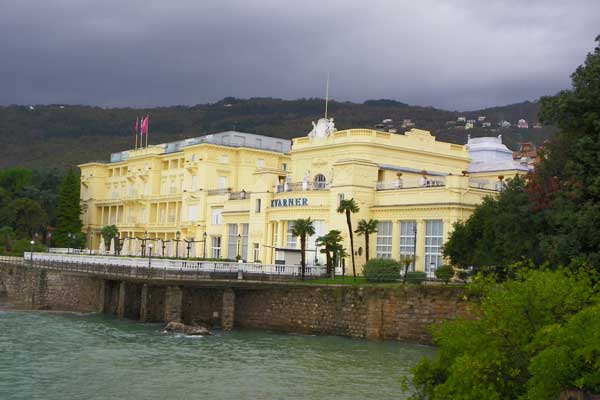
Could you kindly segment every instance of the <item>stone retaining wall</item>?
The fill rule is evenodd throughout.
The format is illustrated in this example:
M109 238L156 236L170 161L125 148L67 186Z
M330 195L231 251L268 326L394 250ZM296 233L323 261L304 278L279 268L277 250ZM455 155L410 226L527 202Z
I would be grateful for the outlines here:
M102 312L124 318L147 321L180 321L188 324L199 323L228 330L238 328L264 329L324 335L334 335L358 338L394 340L423 343L431 343L428 327L431 323L466 315L469 302L465 301L462 287L442 286L416 286L389 288L381 287L339 287L290 284L278 285L242 282L220 283L205 287L156 281L105 279L93 276L0 263L0 298L3 293L16 303L27 308L90 312Z

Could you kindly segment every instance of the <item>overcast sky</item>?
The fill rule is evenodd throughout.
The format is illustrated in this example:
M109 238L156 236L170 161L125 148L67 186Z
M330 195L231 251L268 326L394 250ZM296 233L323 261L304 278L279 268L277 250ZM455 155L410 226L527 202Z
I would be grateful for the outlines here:
M569 86L569 75L594 47L594 39L600 32L600 0L410 0L349 0L343 1L301 0L0 0L0 104L78 103L105 106L146 106L202 103L216 101L226 96L247 98L268 96L285 98L324 97L327 72L331 75L330 93L335 100L361 102L367 99L387 98L415 104L462 110L481 108L537 98Z

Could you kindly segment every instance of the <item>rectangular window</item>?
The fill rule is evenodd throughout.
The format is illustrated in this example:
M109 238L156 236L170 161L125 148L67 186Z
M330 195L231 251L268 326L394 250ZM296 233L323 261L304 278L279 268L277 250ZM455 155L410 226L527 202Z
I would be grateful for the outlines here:
M284 171L288 170L287 169L287 163L282 163L281 165L281 169Z
M238 253L238 224L228 224L228 250L227 257L232 260L235 259Z
M219 189L226 189L227 187L227 177L225 176L220 176L219 179Z
M188 221L197 221L198 219L198 206L196 205L189 205L188 208Z
M344 193L339 193L338 196L338 200L337 202L338 208L339 206L344 199Z
M212 258L217 259L221 258L221 237L219 236L215 236L213 237L212 238Z
M260 198L259 198L257 199L256 200L255 212L257 213L260 213L261 211L261 203L262 203Z
M222 223L222 211L223 209L219 207L220 208L213 208L212 211L212 224L215 225L221 225Z
M241 227L241 251L240 256L241 254L242 259L247 260L248 254L248 242L249 224L242 224Z
M222 164L227 164L229 162L229 158L228 155L221 155L219 158L219 162Z
M414 257L416 248L415 247L416 239L415 235L416 231L416 221L400 221L400 252L401 260L403 256L404 257ZM414 271L414 259L409 267L409 271Z
M377 233L376 254L377 258L391 258L392 254L392 225L393 225L391 221L380 221L377 228Z
M263 168L264 166L264 159L259 158L259 159L256 160L256 164L258 168Z
M259 243L254 243L253 246L253 260L254 262L258 262L259 260Z
M424 269L429 277L434 277L435 269L441 265L442 261L443 230L443 220L426 220L425 243L425 255L424 260L425 264Z
M294 221L288 221L287 234L286 243L286 247L295 249L296 247L297 241L297 237L293 235L294 223Z

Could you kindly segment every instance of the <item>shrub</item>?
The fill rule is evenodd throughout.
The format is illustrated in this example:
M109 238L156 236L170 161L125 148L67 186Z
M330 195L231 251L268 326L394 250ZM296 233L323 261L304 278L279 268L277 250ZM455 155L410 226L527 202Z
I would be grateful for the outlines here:
M406 275L406 279L407 283L418 284L419 284L423 283L426 279L426 273L421 271L415 271L413 272L408 272Z
M11 251L5 253L8 255L13 255L22 257L25 252L31 252L31 247L30 240L24 239L19 239L21 240L16 240L12 242L11 247ZM44 245L36 242L33 247L34 252L46 252L48 248Z
M400 276L400 265L396 260L377 258L368 261L363 268L363 273L367 281L384 282L397 281Z
M454 270L452 266L448 265L442 265L435 270L435 275L437 279L442 281L446 284L451 280L454 275Z

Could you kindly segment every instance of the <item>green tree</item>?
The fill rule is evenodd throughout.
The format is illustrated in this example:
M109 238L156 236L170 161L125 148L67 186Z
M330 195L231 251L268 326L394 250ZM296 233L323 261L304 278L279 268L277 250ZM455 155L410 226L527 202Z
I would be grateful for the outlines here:
M17 236L31 240L36 234L45 231L48 220L47 214L38 203L33 200L25 198L21 198L13 201L9 207L13 218L13 222Z
M368 264L369 258L369 241L370 235L377 232L378 220L370 219L369 220L361 219L358 223L357 229L355 231L359 236L364 235L365 239L365 253L366 261Z
M311 236L315 234L315 229L312 221L310 217L305 219L297 219L293 221L293 225L292 234L300 238L301 254L301 269L302 277L304 280L306 268L306 242L307 236Z
M54 238L57 246L62 247L70 246L78 247L84 245L81 243L75 243L67 237L69 233L76 235L77 242L81 242L82 235L80 235L82 228L81 214L82 212L80 200L80 180L73 170L70 170L62 181L59 191L57 209L57 224Z
M444 255L450 259L453 265L465 269L472 267L477 271L482 270L495 273L501 278L505 278L508 272L508 266L524 259L531 259L537 262L541 262L543 258L539 244L539 236L544 234L543 223L540 219L540 215L535 212L534 206L525 190L526 184L525 178L517 177L508 181L504 190L496 197L486 197L483 202L466 221L456 223L453 231L444 247Z
M537 367L548 364L539 358L545 349L554 347L553 342L559 346L561 342L550 340L545 336L560 327L568 326L573 316L587 308L599 304L599 298L590 275L584 271L521 270L515 278L498 284L492 279L481 280L470 286L472 295L480 295L480 305L473 310L473 318L442 322L433 328L433 338L439 349L434 359L423 359L413 370L412 383L416 393L411 398L436 400L457 399L473 400L488 399L506 400L519 399L557 399L560 391L572 385L575 374L570 374L573 359L563 365L555 365L551 368L563 370L557 375L568 378L551 387L552 396L538 397L532 395L535 391L539 392L536 374L545 374ZM592 364L581 370L581 376L593 370L597 377L600 372L598 364ZM585 350L581 349L580 358L574 362L583 362ZM571 345L574 349L580 343L575 341ZM561 340L568 341L569 337L564 335Z
M335 266L337 262L338 255L343 249L342 243L343 239L341 235L341 231L337 230L331 230L326 234L317 238L316 243L319 247L323 248L319 251L326 255L327 274L333 277L335 270Z
M575 257L584 257L593 265L600 266L600 181L600 161L597 156L600 152L600 46L596 46L594 52L588 54L583 65L579 66L572 75L572 89L562 91L555 96L541 98L540 119L545 123L557 125L561 130L546 147L542 162L535 171L529 193L537 209L547 221L547 231L540 240L542 249L550 261L559 264L567 264ZM600 35L596 39L600 45Z
M112 239L118 237L119 233L118 228L114 225L107 225L102 228L100 232L104 240L106 250L107 248L109 250Z
M353 274L354 279L356 280L356 271L355 264L354 247L353 232L352 227L351 214L356 213L361 209L353 198L346 200L341 200L337 210L338 213L345 214L347 223L350 241L351 258L352 262Z

